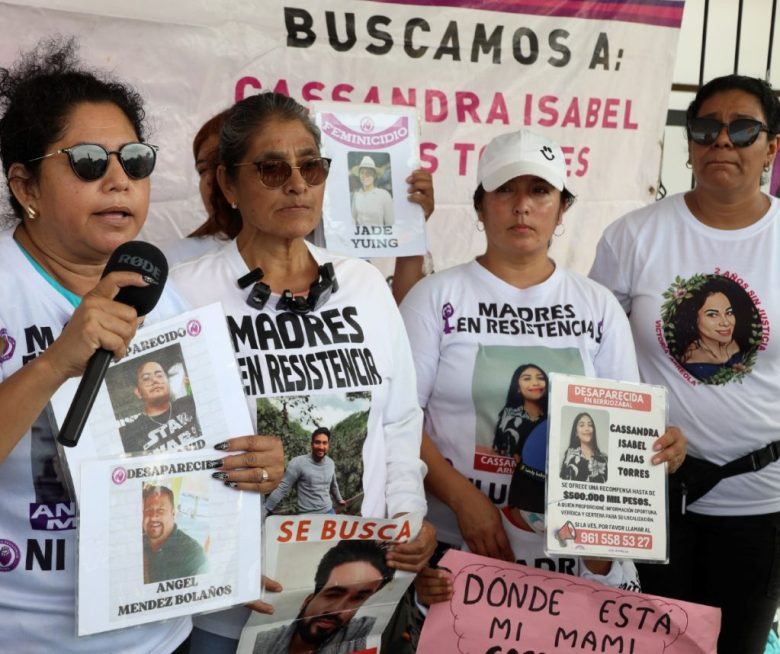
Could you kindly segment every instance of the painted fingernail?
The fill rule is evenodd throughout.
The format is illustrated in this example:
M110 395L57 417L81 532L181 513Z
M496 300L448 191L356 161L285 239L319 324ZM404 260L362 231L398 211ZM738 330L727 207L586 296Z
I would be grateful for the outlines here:
M143 281L150 285L159 285L159 282L155 279L153 277L144 275L143 277Z
M214 444L214 449L221 450L223 451L228 449L229 447L229 443L225 441L226 442L221 442L215 445Z
M212 478L225 481L224 480L228 479L228 474L223 472L214 472L216 473L212 473Z
M207 469L211 469L218 468L222 467L224 463L222 459L218 459L216 460L212 460L207 462L206 465Z
M224 483L226 487L232 488L234 489L238 487L238 483L237 482L229 481L225 481Z

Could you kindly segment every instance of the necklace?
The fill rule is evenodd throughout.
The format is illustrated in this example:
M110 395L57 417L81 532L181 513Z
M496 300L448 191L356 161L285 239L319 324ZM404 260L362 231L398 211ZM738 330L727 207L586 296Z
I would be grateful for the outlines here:
M733 342L733 340L728 343L725 348L725 358L716 354L712 349L702 343L700 339L696 339L697 348L701 349L708 353L717 363L726 363L730 357L728 353L728 348Z
M160 426L165 426L170 420L172 416L172 404L169 404L168 415L166 420L160 421L154 417L150 415L146 414L146 415L151 421ZM157 414L160 415L162 414Z

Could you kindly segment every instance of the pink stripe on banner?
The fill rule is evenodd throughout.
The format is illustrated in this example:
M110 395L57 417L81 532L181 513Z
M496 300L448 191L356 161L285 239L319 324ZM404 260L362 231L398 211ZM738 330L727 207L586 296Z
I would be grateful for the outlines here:
M684 0L521 0L374 0L390 4L427 6L434 7L450 7L522 14L620 21L679 28L683 17Z

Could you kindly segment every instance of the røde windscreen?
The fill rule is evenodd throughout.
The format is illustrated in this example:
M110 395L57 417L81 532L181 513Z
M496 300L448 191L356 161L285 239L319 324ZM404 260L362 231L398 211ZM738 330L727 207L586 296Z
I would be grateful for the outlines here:
M168 275L168 266L166 258L158 248L148 243L139 241L132 241L119 246L111 255L103 272L103 277L114 271L127 271L138 272L153 281L148 286L142 287L128 286L121 288L114 300L135 307L139 316L145 315L151 311L159 300ZM57 439L62 445L72 447L77 444L109 365L113 356L113 352L101 348L96 351L89 360Z

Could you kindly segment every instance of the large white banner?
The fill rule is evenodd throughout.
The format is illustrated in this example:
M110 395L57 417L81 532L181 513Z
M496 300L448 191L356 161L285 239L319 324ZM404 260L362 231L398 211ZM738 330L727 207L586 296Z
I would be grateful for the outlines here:
M282 91L305 103L315 100L413 105L417 108L421 126L421 163L433 173L437 203L429 228L430 246L437 270L469 259L485 247L471 204L479 152L494 135L524 126L543 132L563 146L569 173L568 183L579 198L565 219L566 232L555 240L551 253L562 264L587 271L601 230L621 213L654 200L660 165L662 134L684 0L427 0L329 0L315 3L298 0L125 1L115 0L14 0L0 3L0 64L6 66L40 38L54 33L78 35L83 59L134 83L146 98L154 130L149 140L161 147L150 218L142 236L159 243L188 233L205 218L197 193L190 141L201 124L214 113L246 95L266 90Z

